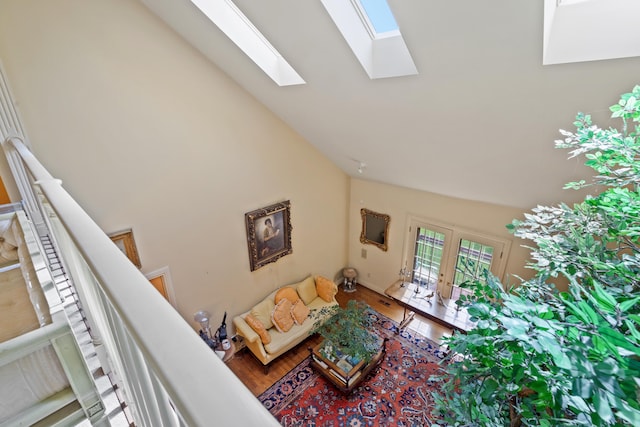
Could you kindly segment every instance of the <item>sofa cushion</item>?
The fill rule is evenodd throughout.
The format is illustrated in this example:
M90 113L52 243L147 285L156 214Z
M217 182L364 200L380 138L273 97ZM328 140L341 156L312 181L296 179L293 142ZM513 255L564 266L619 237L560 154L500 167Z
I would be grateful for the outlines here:
M332 281L322 276L318 276L315 280L317 292L320 297L324 300L328 302L332 301L337 293L337 285Z
M270 329L273 325L271 318L272 313L275 306L274 302L271 298L267 298L254 306L251 310L250 313L263 324L266 329Z
M294 288L289 286L286 286L279 289L276 293L274 297L274 302L276 305L283 299L288 299L292 304L299 300L300 298L298 294Z
M258 334L263 344L269 344L271 341L271 336L269 332L265 328L262 322L250 313L245 316L246 323Z
M310 304L318 295L316 290L316 286L314 278L310 276L302 281L298 283L296 289L298 294L304 303L306 305Z
M292 347L306 339L310 336L309 332L311 329L311 322L307 322L303 325L295 325L286 333L282 333L275 331L271 332L272 339L271 343L264 345L264 348L267 353L272 354L281 353L283 348Z
M279 332L288 332L294 324L293 318L291 314L291 310L293 305L289 299L283 298L274 308L271 320L273 324Z
M296 325L300 325L306 320L310 313L310 309L305 305L302 299L298 299L293 305L291 309L291 315Z

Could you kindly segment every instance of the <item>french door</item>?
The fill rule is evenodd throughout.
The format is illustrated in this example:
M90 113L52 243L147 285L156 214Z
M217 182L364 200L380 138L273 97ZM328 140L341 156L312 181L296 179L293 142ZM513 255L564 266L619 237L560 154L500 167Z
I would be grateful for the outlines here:
M480 234L442 225L438 225L415 219L410 222L406 255L406 266L409 271L411 281L431 290L438 291L445 298L457 299L462 293L467 292L458 286L464 282L477 280L484 281L484 275L487 270L498 277L502 277L506 264L506 256L510 247L510 242L505 239Z

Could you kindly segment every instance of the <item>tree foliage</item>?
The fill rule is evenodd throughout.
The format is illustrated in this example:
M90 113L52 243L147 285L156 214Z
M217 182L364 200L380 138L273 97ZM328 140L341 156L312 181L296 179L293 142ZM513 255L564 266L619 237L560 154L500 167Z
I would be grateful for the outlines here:
M597 171L593 180L568 183L566 189L577 189L595 185L602 191L571 207L563 203L554 207L538 206L520 220L514 220L508 227L516 236L533 242L531 268L536 270L536 277L506 291L497 278L488 275L485 283L475 282L466 285L473 293L461 300L478 326L467 334L458 334L447 340L450 352L442 377L442 392L437 396L438 408L446 424L456 426L549 426L564 425L587 426L640 426L640 85L629 93L623 94L618 103L610 108L613 118L622 120L621 129L603 129L593 124L590 115L577 114L574 132L560 131L565 138L556 142L556 147L570 150L570 157L584 156L586 165ZM552 285L556 277L564 277L568 282L568 291L560 292Z

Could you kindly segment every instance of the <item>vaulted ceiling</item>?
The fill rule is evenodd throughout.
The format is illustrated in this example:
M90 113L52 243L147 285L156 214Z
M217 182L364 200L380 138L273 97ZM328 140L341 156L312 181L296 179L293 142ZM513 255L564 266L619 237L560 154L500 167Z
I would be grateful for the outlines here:
M567 160L567 152L555 149L553 142L560 137L558 129L571 129L576 112L590 113L603 126L618 126L609 119L608 107L640 81L640 61L638 57L543 66L543 0L392 0L388 1L418 70L418 75L370 80L319 0L234 0L235 4L271 42L307 83L303 85L278 86L188 0L141 0L227 74L350 175L362 178L455 197L529 209L537 204L553 204L574 199L577 195L562 189L563 183L592 175L579 159ZM367 165L358 173L361 162Z

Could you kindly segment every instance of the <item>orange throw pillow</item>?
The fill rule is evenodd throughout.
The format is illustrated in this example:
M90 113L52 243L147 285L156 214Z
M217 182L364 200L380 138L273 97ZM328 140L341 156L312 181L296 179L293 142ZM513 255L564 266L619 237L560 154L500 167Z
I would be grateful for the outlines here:
M277 330L282 333L289 331L293 327L294 323L293 318L291 314L291 310L293 305L288 299L284 298L276 305L272 314L272 321Z
M328 302L332 302L337 292L337 285L332 281L328 279L321 276L317 276L316 279L316 287L318 295L324 300Z
M300 298L291 308L291 315L296 325L300 325L306 320L310 313L310 310L304 303Z
M294 288L289 286L287 286L282 288L277 291L274 297L274 302L276 305L283 299L287 299L293 304L300 298L298 294Z
M262 322L255 317L251 314L247 314L245 318L246 323L259 335L261 340L263 344L269 344L271 341L271 337L269 332L265 328Z

